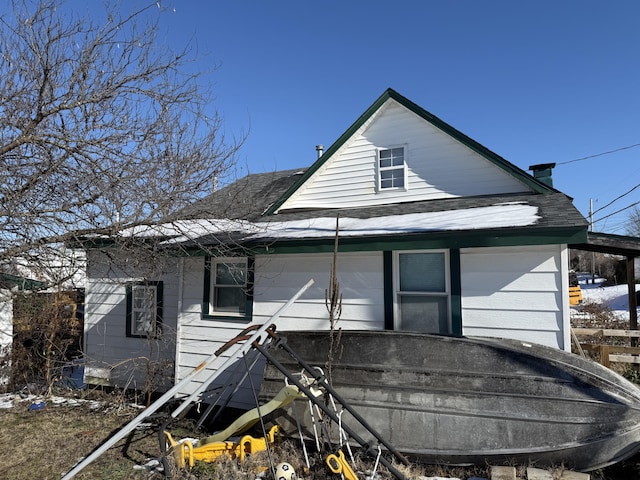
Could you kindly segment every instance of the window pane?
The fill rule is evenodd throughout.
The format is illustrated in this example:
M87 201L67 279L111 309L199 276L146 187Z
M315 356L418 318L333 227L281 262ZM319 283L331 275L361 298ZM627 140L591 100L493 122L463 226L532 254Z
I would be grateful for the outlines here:
M404 149L401 147L397 148L389 149L379 151L379 166L383 168L395 166L404 166Z
M230 287L216 287L214 293L215 298L214 301L214 308L216 312L224 312L241 314L245 314L245 301L246 297L244 288Z
M422 332L427 333L449 333L447 297L418 296L411 296L399 295L401 318L401 330Z
M246 281L246 263L216 263L216 272L215 285L245 285Z
M138 311L134 313L134 334L144 334L152 332L153 319L152 312L148 311Z
M404 186L404 169L388 169L380 172L381 188L390 188L394 187L396 188Z
M400 280L400 291L406 292L410 291L425 292L446 292L445 277L445 257L443 253L401 253L399 256Z
M388 150L381 150L379 153L379 166L383 168L392 166L391 156L391 152Z
M391 164L394 166L402 166L404 163L404 149L402 148L395 148L390 150L391 154Z
M137 310L142 309L153 309L156 302L155 297L155 287L139 286L133 286L133 308Z

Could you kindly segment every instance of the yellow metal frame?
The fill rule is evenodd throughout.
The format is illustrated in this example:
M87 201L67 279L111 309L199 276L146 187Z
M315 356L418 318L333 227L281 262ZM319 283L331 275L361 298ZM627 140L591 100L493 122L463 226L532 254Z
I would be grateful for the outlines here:
M200 446L194 446L192 442L188 440L178 442L173 438L169 432L164 432L166 438L173 451L174 458L177 464L180 468L193 467L196 461L214 462L224 456L230 459L237 459L242 463L248 455L265 450L270 446L280 443L280 433L279 426L276 425L271 428L266 437L262 437L256 438L249 435L245 435L237 442L227 441L213 442Z
M326 462L331 471L336 474L340 474L347 480L359 480L356 474L348 463L343 452L339 449L336 454L331 454L326 457Z

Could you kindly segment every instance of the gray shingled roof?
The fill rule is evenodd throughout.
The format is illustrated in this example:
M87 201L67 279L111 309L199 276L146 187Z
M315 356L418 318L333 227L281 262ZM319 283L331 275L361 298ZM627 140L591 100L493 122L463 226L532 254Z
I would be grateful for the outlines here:
M248 175L221 189L183 209L174 216L177 219L198 219L217 218L240 219L255 221L260 219L263 213L289 189L300 177L305 169L293 169L289 170Z
M282 222L322 217L346 217L363 219L404 214L437 212L490 206L510 202L521 203L537 207L539 219L534 225L522 227L533 236L538 231L577 229L587 231L587 222L565 194L555 191L544 193L497 195L477 197L465 197L354 208L301 210L269 215L265 213L271 204L277 201L300 177L304 170L297 169L283 171L249 175L182 210L179 219L197 219L226 218L244 220L255 222ZM223 240L219 234L198 238L194 245L218 244ZM241 242L244 234L237 232L227 232L226 241ZM509 229L499 228L487 230L487 234L500 235L500 230L504 231ZM471 225L469 230L479 233ZM264 237L263 241L271 240Z

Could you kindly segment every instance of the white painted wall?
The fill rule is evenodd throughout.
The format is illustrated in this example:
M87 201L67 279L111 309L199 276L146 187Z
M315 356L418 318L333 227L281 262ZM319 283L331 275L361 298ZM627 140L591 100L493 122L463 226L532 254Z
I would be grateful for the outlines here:
M465 249L461 250L461 273L463 334L469 336L487 336L519 339L563 349L570 350L569 334L567 253L565 245Z
M312 278L315 283L304 295L283 314L277 324L278 331L310 329L329 329L328 314L325 304L325 291L328 287L332 260L332 254L260 255L255 260L253 324L262 324L268 322L272 316ZM245 321L201 318L204 278L204 258L184 258L183 272L182 307L179 319L177 371L178 378L182 378L219 348L250 324ZM381 252L365 253L342 253L338 259L338 276L343 297L343 308L338 327L352 329L382 329L384 325L383 264ZM247 408L255 403L247 380L242 391L235 395L232 405L241 408ZM181 393L188 394L194 391L197 383L187 388ZM256 375L253 382L258 385L260 378ZM244 365L240 363L240 370L244 370Z
M126 262L116 258L116 264L111 260L117 252L110 252L110 259L98 251L89 252L89 256L85 304L85 351L86 359L85 378L123 388L127 387L143 389L148 358L156 368L161 367L167 372L156 379L166 385L173 385L173 371L178 310L178 290L179 280L177 268L178 259L168 259L156 273L147 272L145 280L163 281L163 334L157 339L136 338L126 337L126 283L145 279L140 274L134 275L134 271L142 272L142 267L133 265L131 269L115 266L119 263L125 266Z
M530 191L527 187L495 165L394 101L390 99L372 120L359 131L337 152L281 207L281 211L298 208L326 208L349 207L491 194L512 193ZM405 145L405 160L408 165L408 190L376 191L376 149Z
M189 257L171 260L172 265L154 280L164 280L164 297L165 345L157 346L159 359L171 363L175 357L174 370L167 370L167 378L176 377L179 381L250 324L264 324L312 277L316 283L277 321L278 330L329 329L328 314L325 304L325 292L329 284L332 254L315 254L262 255L255 258L253 321L203 318L204 257ZM568 308L566 246L546 246L462 249L461 256L463 334L514 338L568 349ZM125 337L125 284L137 278L111 267L107 269L103 260L94 257L90 263L85 325L89 375L97 373L109 378L111 385L135 381L138 388L143 379L127 368L127 359L149 356L148 340ZM338 260L338 277L343 298L343 310L338 326L345 329L384 329L383 252L340 253ZM248 378L230 405L240 408L250 408L255 402ZM252 377L254 387L260 383L259 367ZM191 384L180 393L192 393L198 384ZM240 375L247 369L242 359L238 364ZM229 378L231 371L216 383L225 384ZM170 337L175 332L175 351ZM121 361L122 367L110 369Z

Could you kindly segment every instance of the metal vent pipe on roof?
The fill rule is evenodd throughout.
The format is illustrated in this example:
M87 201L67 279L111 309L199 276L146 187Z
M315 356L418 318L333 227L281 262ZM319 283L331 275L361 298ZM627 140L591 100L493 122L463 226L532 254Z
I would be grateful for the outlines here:
M317 152L317 156L319 159L322 155L324 150L324 145L319 144L318 146L317 144L315 148Z

